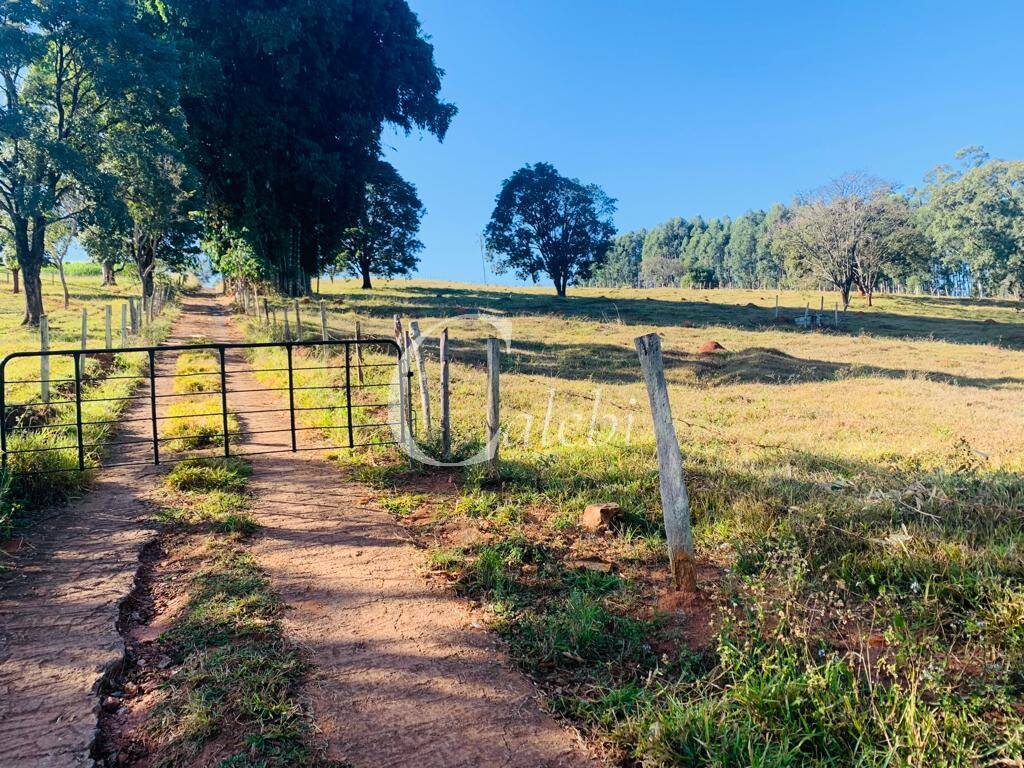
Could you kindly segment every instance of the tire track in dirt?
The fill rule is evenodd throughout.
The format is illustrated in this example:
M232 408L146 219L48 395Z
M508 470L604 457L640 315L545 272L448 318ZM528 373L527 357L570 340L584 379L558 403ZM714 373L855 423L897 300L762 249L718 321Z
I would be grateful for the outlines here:
M594 765L576 737L540 708L534 686L507 665L493 635L475 625L466 605L423 574L423 556L402 528L373 504L373 493L346 478L315 451L254 457L249 490L254 496L252 512L263 527L250 547L286 604L285 631L305 648L315 666L305 692L319 733L328 744L328 756L362 768L413 766L420 768L573 768ZM240 392L259 388L252 373L233 373L229 380L229 408L241 413L282 405L273 392ZM213 339L240 341L241 335L220 305L207 298L210 328L201 332ZM254 432L287 427L287 414L240 416L242 429ZM240 444L239 452L286 448L291 440L286 430ZM229 354L229 368L248 368L241 352Z
M113 466L97 473L96 481L86 495L67 506L47 511L27 532L27 545L16 555L12 570L0 575L0 768L38 766L57 768L92 766L90 752L97 731L98 687L105 673L118 667L124 656L124 645L116 627L121 603L132 590L142 548L157 535L147 495L161 472L156 466ZM112 443L151 438L148 383L135 392L146 399L135 400L126 410ZM150 461L150 445L141 442L113 448L112 462ZM190 334L189 319L183 314L175 324L172 340L181 341ZM172 373L174 360L167 356L157 364L157 374Z

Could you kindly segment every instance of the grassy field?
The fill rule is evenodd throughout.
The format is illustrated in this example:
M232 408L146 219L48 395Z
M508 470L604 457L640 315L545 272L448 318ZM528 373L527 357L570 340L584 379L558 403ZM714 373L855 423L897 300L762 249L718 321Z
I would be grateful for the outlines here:
M800 331L788 320L820 302L820 294L782 293L782 322L775 321L775 292L578 289L561 301L547 291L386 280L374 291L323 281L332 335L350 336L358 319L365 335L391 336L393 313L418 320L427 335L428 372L436 412L436 320L450 327L453 351L453 419L458 457L478 450L484 429L484 325L455 317L481 311L510 320L513 341L502 362L502 467L497 481L478 469L414 471L391 450L337 453L339 461L384 491L384 502L429 549L433 570L484 607L517 664L543 684L553 706L618 763L647 765L866 766L1012 765L1024 752L1024 409L1024 323L1015 303L923 297L878 297L872 309L856 303L836 330ZM661 334L675 419L687 464L702 592L688 600L670 591L661 528L653 440L632 339L653 330ZM584 506L596 502L618 502L624 514L610 535L588 535L576 525ZM306 301L307 333L320 334L314 305ZM697 354L711 340L726 351Z
M77 449L56 449L76 443L73 406L74 370L71 356L50 356L50 406L40 404L40 357L14 359L5 369L5 391L8 426L13 429L7 446L14 474L0 477L0 539L10 534L15 527L46 505L62 501L88 481L88 474L67 471L77 466ZM96 270L76 268L68 277L70 303L65 310L62 289L54 271L43 271L44 304L50 327L50 348L56 350L80 348L83 311L87 312L87 346L97 348L105 347L105 306L112 306L112 345L120 345L121 306L138 294L138 283L120 274L118 286L104 287ZM87 444L86 461L91 468L98 462L102 443L113 433L110 425L90 423L115 419L127 401L121 399L130 396L145 365L141 355L88 356L83 372L84 398L102 402L83 402L82 417L87 424L82 440ZM24 295L12 293L10 283L0 283L0 358L14 352L40 350L39 330L21 326ZM141 333L141 339L158 340L167 335L176 310L173 305ZM71 427L46 426L71 423Z

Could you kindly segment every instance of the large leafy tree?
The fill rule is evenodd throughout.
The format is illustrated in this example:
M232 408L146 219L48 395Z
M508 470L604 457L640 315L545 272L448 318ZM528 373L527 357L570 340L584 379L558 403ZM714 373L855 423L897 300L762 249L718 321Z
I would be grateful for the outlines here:
M371 274L388 277L411 274L418 262L417 254L423 245L416 237L424 210L413 185L402 178L388 162L379 161L366 185L365 206L355 226L345 231L342 249L338 258L338 266L343 270L362 278L362 289L372 288Z
M182 104L188 121L193 160L205 187L207 222L244 240L282 292L293 295L308 292L310 278L333 260L362 209L365 187L380 154L382 126L390 125L406 131L421 129L443 139L456 110L439 98L443 72L435 64L432 49L405 0L162 0L161 6L170 31L188 57L189 67Z
M25 286L25 323L35 325L43 311L40 271L46 259L47 228L69 216L85 222L96 208L110 205L111 179L101 170L108 134L127 120L140 124L159 122L168 102L174 101L175 68L172 51L149 34L141 23L135 5L127 0L27 0L0 3L0 227L10 236ZM69 211L66 203L74 198L82 207Z
M513 270L522 279L531 278L535 283L543 273L553 281L558 296L565 296L568 285L588 279L594 267L606 253L615 230L612 219L616 202L595 185L562 176L549 162L523 166L503 182L493 213L484 233L490 258L498 274Z
M104 170L114 180L115 202L97 213L84 239L86 247L93 259L101 263L123 262L133 265L140 280L144 305L152 298L158 262L175 269L193 266L200 231L197 215L197 183L192 170L184 159L178 136L169 124L144 126L127 123L107 139L112 151L104 163Z
M931 173L925 192L925 204L921 217L947 267L956 269L959 264L966 264L975 288L980 295L1002 286L1020 291L1024 286L1024 161L993 160L978 147L969 147L959 152L960 168L941 166Z

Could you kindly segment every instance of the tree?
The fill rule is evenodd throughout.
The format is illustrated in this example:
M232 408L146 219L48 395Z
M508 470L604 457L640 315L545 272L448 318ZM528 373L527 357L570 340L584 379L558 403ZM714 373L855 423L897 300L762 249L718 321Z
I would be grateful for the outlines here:
M63 292L63 303L64 309L68 309L70 304L70 296L65 271L65 260L72 244L76 239L78 232L77 221L73 218L68 218L47 228L47 243L50 254L50 261L57 268Z
M795 205L786 217L780 221L773 236L778 246L801 268L840 291L845 309L849 304L850 291L857 278L858 249L865 247L869 237L873 200L877 195L891 193L891 186L863 174L847 174L832 181L815 191L797 198Z
M867 300L868 306L872 306L874 292L883 276L891 276L916 270L930 255L929 242L923 231L915 225L913 212L906 198L898 195L879 193L872 198L865 212L868 219L865 241L854 251L855 268L854 281Z
M643 248L647 233L643 229L620 234L611 244L600 265L593 271L589 284L593 286L608 287L639 287Z
M343 248L338 258L338 266L343 270L362 278L362 289L372 288L371 273L388 277L411 274L418 262L417 253L423 245L416 237L424 210L413 185L403 179L389 162L378 161L376 169L366 185L366 203L356 225L345 232Z
M955 269L961 264L966 265L979 296L1000 286L1020 291L1024 286L1024 161L991 160L980 148L970 147L957 153L962 167L940 166L929 175L924 193L923 222L947 268Z
M0 165L0 225L13 241L25 288L25 324L37 325L43 311L40 272L46 258L46 229L67 216L86 218L92 205L106 197L109 179L100 170L106 134L129 115L140 123L159 121L163 93L173 89L173 56L139 25L135 5L127 0L27 0L0 5ZM82 202L84 208L68 213L61 206L72 197Z
M685 268L683 262L684 252L690 239L691 225L680 217L675 217L653 228L648 233L643 244L641 271L643 285L651 287L679 286Z
M193 265L200 230L197 218L198 192L197 181L192 170L185 161L180 141L180 122L175 125L173 113L165 117L163 123L146 126L125 122L106 137L110 152L102 167L113 181L114 201L96 212L85 239L86 248L94 260L103 263L126 262L134 266L140 280L144 307L152 299L158 261L176 269Z
M442 140L457 109L439 98L443 73L434 62L433 50L406 0L162 0L168 31L181 47L189 62L182 101L191 140L191 162L199 172L207 197L206 221L211 227L229 229L233 238L245 238L251 252L267 266L263 270L285 295L308 293L311 275L318 274L337 256L346 232L355 225L363 206L366 183L381 152L381 132L385 123L405 131L421 128Z
M568 285L588 279L594 267L606 253L615 230L612 220L616 203L597 186L562 176L550 163L526 164L504 181L485 234L489 257L499 275L513 269L521 279L531 278L535 283L543 272L553 281L558 296L565 297Z

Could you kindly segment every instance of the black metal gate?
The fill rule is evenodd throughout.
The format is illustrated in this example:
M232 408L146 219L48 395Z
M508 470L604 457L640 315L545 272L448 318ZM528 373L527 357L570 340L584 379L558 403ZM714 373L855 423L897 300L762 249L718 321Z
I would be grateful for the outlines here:
M81 471L93 467L169 463L197 457L241 456L331 448L355 448L400 444L413 428L408 372L399 346L391 339L176 344L159 346L15 352L0 360L0 459L3 467L23 475ZM307 445L301 434L308 432L317 435L316 445ZM326 438L340 434L340 442Z

